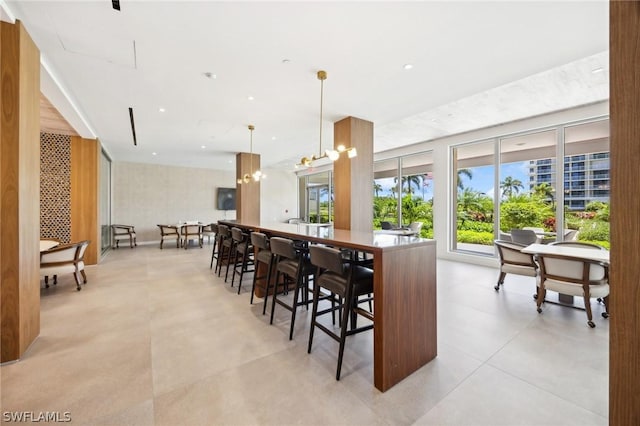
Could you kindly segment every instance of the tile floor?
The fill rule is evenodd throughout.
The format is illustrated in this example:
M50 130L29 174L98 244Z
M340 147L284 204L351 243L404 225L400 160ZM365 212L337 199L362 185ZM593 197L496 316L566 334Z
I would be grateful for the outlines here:
M288 312L277 308L274 326L262 314L262 303L249 304L250 279L246 279L241 296L209 271L210 245L204 248L182 249L141 246L112 251L99 266L87 268L88 282L81 292L76 292L72 277L61 277L57 287L41 290L41 334L20 362L3 365L0 370L3 420L6 412L69 412L74 425L281 425L285 424L342 425L606 425L608 413L608 321L599 316L603 306L594 306L597 328L589 329L584 312L548 304L540 316L532 300L535 284L531 277L508 276L503 291L493 291L497 269L438 260L438 357L384 394L373 388L372 365L372 332L348 338L341 381L334 380L338 344L317 331L312 354L306 354L309 312L300 311L293 342L288 340Z

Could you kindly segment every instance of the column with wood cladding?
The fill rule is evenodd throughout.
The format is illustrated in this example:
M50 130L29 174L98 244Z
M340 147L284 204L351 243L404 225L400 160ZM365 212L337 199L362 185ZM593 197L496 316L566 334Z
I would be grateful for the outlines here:
M343 229L369 232L373 231L373 122L353 117L348 117L334 123L334 150L340 146L356 148L357 156L350 159L344 152L334 164L334 225L336 229Z
M87 139L72 135L71 140L71 241L75 242L85 240L91 241L85 252L85 264L90 265L97 264L101 246L98 217L99 169L100 143L94 139Z
M236 217L239 222L244 223L259 223L260 219L260 181L256 182L251 176L255 171L260 169L260 154L238 153L236 156L236 179L244 179L247 175L251 178L246 182L236 185Z
M610 299L609 303L610 323L609 424L613 426L640 425L640 264L636 257L640 250L640 196L637 189L640 178L640 70L640 2L610 1L610 95L611 209L610 221L611 229Z
M40 230L39 200L40 176L39 158L40 143L39 134L40 59L39 51L21 23L17 20L15 24L0 22L0 72L1 76L0 115L0 264L1 350L0 363L19 359L39 334L40 328L39 236Z

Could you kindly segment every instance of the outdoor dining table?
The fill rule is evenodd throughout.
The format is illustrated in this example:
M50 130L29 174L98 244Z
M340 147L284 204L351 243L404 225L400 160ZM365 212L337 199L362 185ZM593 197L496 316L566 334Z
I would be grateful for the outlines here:
M603 263L608 266L610 253L608 250L600 250L561 245L554 245L535 243L525 247L520 252L534 255L543 254L541 255L549 254L598 261ZM558 299L561 304L573 306L573 296L562 294L560 292Z

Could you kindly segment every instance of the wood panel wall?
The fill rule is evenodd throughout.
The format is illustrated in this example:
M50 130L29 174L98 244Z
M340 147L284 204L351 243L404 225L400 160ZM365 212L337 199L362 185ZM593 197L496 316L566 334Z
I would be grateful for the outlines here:
M101 247L99 227L98 208L99 184L99 166L100 146L98 141L94 139L89 139L73 136L71 140L71 241L91 240L91 242L85 253L85 264L90 265L97 264Z
M246 223L260 223L260 182L255 182L251 179L249 183L236 184L236 217L239 222ZM251 174L260 168L260 155L247 153L238 153L236 156L236 179L240 179L246 174Z
M611 253L610 280L611 289L610 300L610 350L609 423L613 426L640 425L640 263L636 260L640 249L640 196L637 191L640 180L640 100L640 2L610 1L610 100L611 160Z
M39 51L22 25L19 21L14 24L0 22L0 65L1 85L0 118L0 253L1 275L0 291L1 317L1 336L0 363L19 359L39 334L40 328L39 245L39 146L39 110L40 74Z
M348 117L334 123L334 150L340 145L347 147L355 147L357 151L357 157L349 159L346 154L342 154L338 160L334 162L334 190L335 204L334 223L336 229L343 229L369 232L373 231L373 123L368 121L353 117Z

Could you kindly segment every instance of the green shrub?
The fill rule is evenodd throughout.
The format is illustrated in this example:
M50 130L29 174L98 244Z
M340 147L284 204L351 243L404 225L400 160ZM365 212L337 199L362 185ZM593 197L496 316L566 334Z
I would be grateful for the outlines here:
M501 215L501 220L500 229L507 232L512 229L520 229L527 226L539 226L542 222L543 218L547 217L546 208L542 208L535 203L523 203L503 202L500 207Z
M578 236L578 241L609 241L610 227L608 222L588 222L583 226L581 227Z
M458 225L458 230L467 230L479 232L488 232L493 233L493 224L484 222L472 221L466 221Z
M493 245L494 237L493 232L479 232L464 230L457 230L457 241L460 243L468 243L486 245Z

